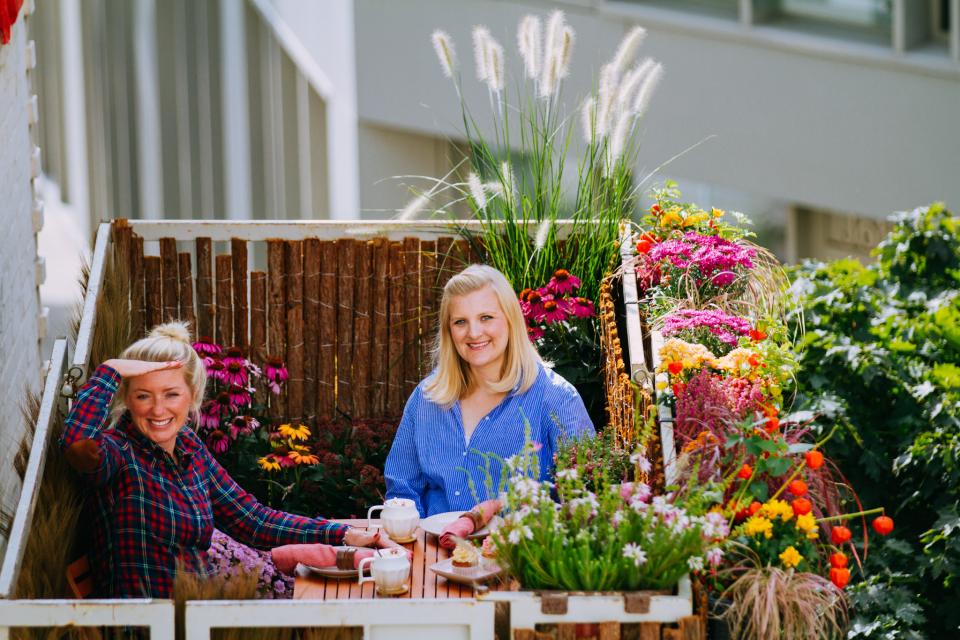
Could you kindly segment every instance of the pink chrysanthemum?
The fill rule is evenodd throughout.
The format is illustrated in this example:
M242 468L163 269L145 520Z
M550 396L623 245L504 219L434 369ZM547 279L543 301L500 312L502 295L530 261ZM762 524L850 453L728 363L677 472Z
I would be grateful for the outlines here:
M555 295L562 296L573 292L580 287L581 281L575 276L571 274L565 269L559 269L555 271L553 276L547 285L547 289Z

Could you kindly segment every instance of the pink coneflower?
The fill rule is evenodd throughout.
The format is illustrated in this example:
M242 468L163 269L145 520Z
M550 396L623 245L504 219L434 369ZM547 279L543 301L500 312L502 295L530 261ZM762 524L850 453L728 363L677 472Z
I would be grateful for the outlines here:
M209 449L216 454L223 454L228 450L230 442L228 435L223 431L219 429L215 429L209 435L206 442Z
M527 325L527 334L530 340L534 342L542 338L545 334L544 329L538 326L531 326Z
M222 352L222 348L217 344L209 336L201 336L196 343L193 343L192 348L202 357L206 357L217 356Z
M547 288L556 295L565 295L571 293L580 287L581 281L575 276L571 274L565 269L557 269L554 273L553 277L548 284Z
M220 406L214 399L204 404L198 416L198 421L200 429L215 429L219 426L221 411Z
M209 358L205 360L206 370L209 377L218 382L225 382L226 374L226 367L222 361Z
M250 434L259 427L259 423L255 418L241 415L234 418L230 424L230 435L235 441L238 437Z
M543 317L547 324L550 324L564 321L567 317L568 314L557 300L550 299L545 301L543 305L544 312Z
M230 415L237 412L237 408L233 402L230 394L226 391L220 391L217 395L211 402L210 413L220 416Z
M571 300L570 313L577 318L589 318L595 316L595 310L593 302L583 297L576 297Z
M248 406L253 402L248 388L237 385L230 385L228 393L231 404L237 407L244 407Z
M521 308L526 319L535 321L539 321L543 318L544 312L544 300L543 296L539 291L527 289L526 301L521 303Z
M288 379L288 372L282 359L275 357L268 357L264 365L263 372L268 381L278 385Z
M230 359L230 360L225 359L223 362L225 369L222 378L223 382L230 385L247 386L248 374L245 364L245 360Z

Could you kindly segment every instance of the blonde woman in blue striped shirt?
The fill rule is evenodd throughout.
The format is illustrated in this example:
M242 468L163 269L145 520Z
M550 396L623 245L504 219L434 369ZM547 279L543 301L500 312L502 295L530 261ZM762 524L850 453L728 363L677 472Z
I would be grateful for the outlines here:
M385 466L387 496L414 499L422 517L444 512L469 510L475 503L464 468L472 474L479 500L497 496L485 496L480 453L494 453L504 459L519 452L524 443L524 418L530 422L532 440L539 444L540 470L545 479L552 470L557 440L595 434L583 403L573 386L545 365L528 338L518 298L503 274L489 266L473 265L451 278L445 287L441 301L434 371L419 384L409 399ZM491 470L496 479L500 471L496 462Z

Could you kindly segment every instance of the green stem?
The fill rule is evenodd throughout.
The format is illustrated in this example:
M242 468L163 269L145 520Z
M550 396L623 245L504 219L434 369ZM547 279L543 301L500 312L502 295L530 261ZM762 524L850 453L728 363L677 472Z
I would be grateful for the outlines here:
M819 519L815 522L821 523L845 520L879 513L883 513L885 509L882 507L866 510L850 514L843 514Z

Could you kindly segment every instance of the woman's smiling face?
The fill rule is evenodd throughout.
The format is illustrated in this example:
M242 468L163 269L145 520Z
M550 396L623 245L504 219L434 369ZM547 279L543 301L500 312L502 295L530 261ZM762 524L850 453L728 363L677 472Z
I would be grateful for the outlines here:
M468 364L475 375L481 375L486 379L496 379L500 377L505 354L509 339L509 327L505 314L493 289L489 285L465 295L453 297L450 301L450 312L449 329L453 342L460 357Z
M149 439L159 445L172 455L178 432L187 422L193 399L191 391L185 379L183 369L167 369L129 378L125 403L130 412L133 424Z

